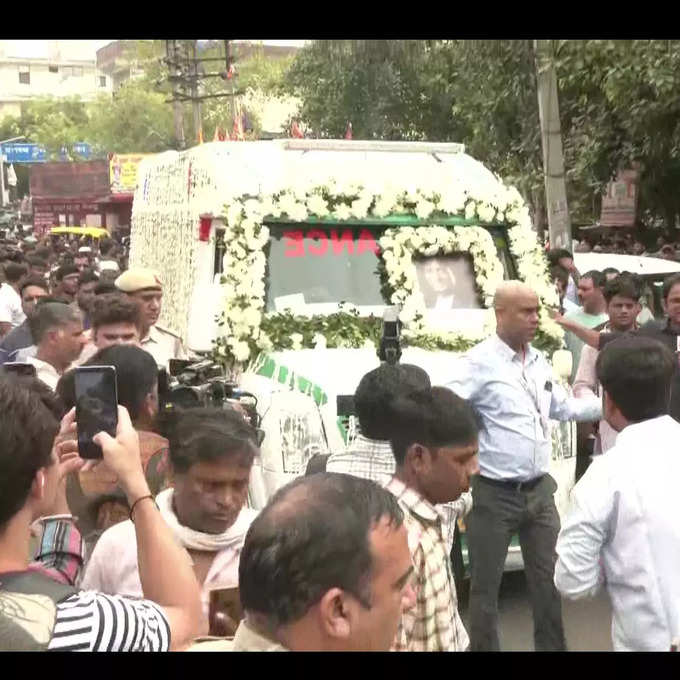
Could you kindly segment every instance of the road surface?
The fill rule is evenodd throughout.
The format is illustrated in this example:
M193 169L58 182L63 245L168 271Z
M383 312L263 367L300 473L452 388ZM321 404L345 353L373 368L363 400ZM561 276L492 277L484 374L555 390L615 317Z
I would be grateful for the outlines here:
M611 636L611 608L607 594L603 592L591 600L573 601L563 600L563 617L568 648L571 651L612 651ZM533 622L524 572L509 572L504 575L499 600L500 642L502 651L533 651ZM461 616L469 632L469 615L465 595L461 592Z

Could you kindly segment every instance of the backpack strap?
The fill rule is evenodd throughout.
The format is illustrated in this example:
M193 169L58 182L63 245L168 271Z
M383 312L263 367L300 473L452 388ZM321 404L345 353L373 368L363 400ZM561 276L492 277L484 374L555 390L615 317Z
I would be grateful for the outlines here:
M68 597L80 591L72 586L62 584L37 571L23 571L19 572L11 572L0 574L0 591L5 591L30 595L31 594L38 594L45 595L51 599L57 604Z
M32 571L10 572L0 574L0 651L46 651L52 638L56 621L58 604L79 591L75 588L58 583L41 573Z

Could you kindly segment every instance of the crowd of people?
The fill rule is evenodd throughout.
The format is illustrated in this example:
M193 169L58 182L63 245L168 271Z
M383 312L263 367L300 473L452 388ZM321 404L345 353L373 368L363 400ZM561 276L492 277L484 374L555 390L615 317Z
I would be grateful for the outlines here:
M680 238L674 234L637 234L629 232L619 234L615 233L605 234L588 234L574 240L573 245L574 253L600 253L621 254L637 256L656 257L664 259L680 261Z
M0 360L6 368L0 376L0 649L109 651L206 649L232 651L494 651L502 649L497 597L512 535L519 536L533 613L536 651L566 651L561 599L590 596L606 585L613 601L615 650L665 650L680 636L680 600L673 566L680 552L674 438L680 434L676 352L680 326L680 277L670 277L664 287L667 322L640 322L642 289L639 278L621 272L576 272L569 252L550 253L551 271L563 305L553 317L569 331L568 345L574 355L573 391L560 384L545 356L531 345L538 329L539 299L534 290L519 281L505 281L495 292L496 333L465 354L435 386L424 369L408 364L384 364L364 375L354 395L359 434L347 450L312 460L306 474L278 490L259 513L249 506L250 473L260 449L257 431L238 408L200 407L163 411L159 403L159 368L187 355L178 337L157 326L162 303L163 283L153 271L125 268L125 256L106 240L98 244L5 249L0 255L5 280L0 295ZM104 455L100 462L81 459L76 439L75 368L102 365L116 368L119 420L115 436L102 432L94 436ZM553 496L558 486L549 472L552 444L551 420L584 422L589 442L568 515L561 522ZM470 559L469 627L460 616L454 547L464 519ZM651 465L637 462L645 442L655 442ZM9 370L18 363L35 367L33 377Z

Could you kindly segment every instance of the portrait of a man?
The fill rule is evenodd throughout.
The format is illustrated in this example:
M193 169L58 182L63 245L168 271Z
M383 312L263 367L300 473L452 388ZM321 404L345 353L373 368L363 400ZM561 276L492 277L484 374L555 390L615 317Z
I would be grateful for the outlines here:
M471 259L464 254L447 256L437 256L419 259L416 263L416 269L419 288L425 301L426 308L433 312L448 312L455 309L481 309L476 289L473 269Z

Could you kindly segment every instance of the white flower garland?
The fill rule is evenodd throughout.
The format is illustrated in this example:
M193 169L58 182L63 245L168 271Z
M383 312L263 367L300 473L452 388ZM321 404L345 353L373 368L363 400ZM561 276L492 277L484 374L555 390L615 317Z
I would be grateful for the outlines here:
M464 252L472 254L476 283L483 296L484 306L490 310L496 288L503 280L503 268L498 258L493 239L487 230L474 226L448 228L441 226L429 226L392 229L387 230L379 241L390 287L395 291L392 295L391 303L401 305L400 319L404 326L407 337L416 339L418 334L428 332L424 323L426 308L424 297L416 288L416 270L415 259L418 255L427 257ZM464 336L459 333L429 332L443 341L460 341ZM493 322L492 314L488 314L484 330L479 339L491 332Z
M436 221L438 216L455 216L487 223L505 223L511 227L508 232L511 250L516 260L520 277L536 291L543 305L558 306L557 294L548 278L545 259L531 224L528 211L516 189L497 182L478 182L473 187L449 179L425 179L421 186L376 185L371 187L330 177L325 183L301 178L290 188L274 194L229 197L225 205L226 249L224 260L225 306L223 343L218 343L218 353L239 363L247 362L258 350L272 350L272 341L260 328L264 312L266 263L264 250L269 238L269 230L264 224L265 218L285 216L293 222L302 222L312 217L331 218L340 222L349 219L381 218L393 214L415 214L418 219ZM407 227L388 230L380 240L385 252L385 263L394 293L391 302L403 304L402 315L406 335L415 344L423 331L422 314L424 303L413 291L415 278L414 253L425 255L463 250L473 253L476 280L488 306L498 284L502 279L502 269L490 234L481 227L433 227L419 228ZM562 330L541 310L539 329L556 341L562 341ZM482 338L460 336L472 343ZM302 335L292 340L301 347ZM441 340L453 339L443 334L438 336Z

